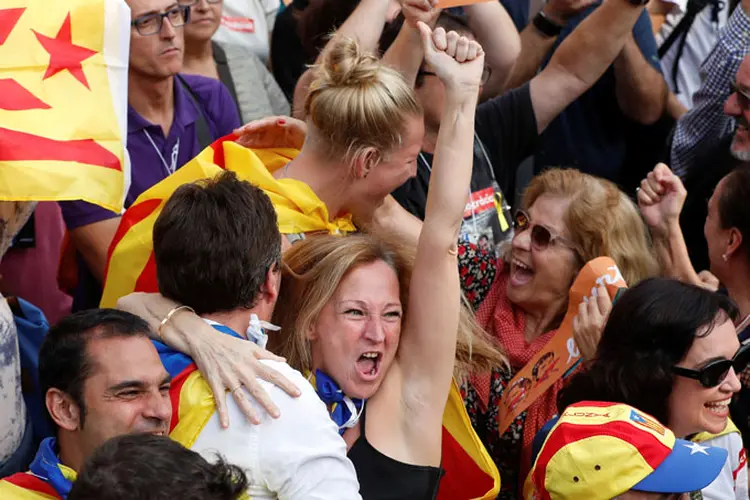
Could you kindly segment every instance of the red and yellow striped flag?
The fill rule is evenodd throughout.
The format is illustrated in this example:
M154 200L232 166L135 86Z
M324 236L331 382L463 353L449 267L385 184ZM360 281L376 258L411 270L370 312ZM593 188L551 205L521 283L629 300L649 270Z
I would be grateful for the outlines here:
M129 185L129 167L124 146L127 128L127 82L130 30L130 12L124 0L2 0L0 7L0 200L84 200L118 212L122 210L124 195Z
M115 307L117 299L133 292L158 292L152 234L153 227L164 205L174 191L181 185L216 176L225 169L236 172L238 178L257 184L258 172L272 172L282 167L297 155L298 150L286 149L262 150L250 150L233 143L231 135L218 140L173 174L141 194L123 215L117 231L110 246L108 263L103 292L101 307Z

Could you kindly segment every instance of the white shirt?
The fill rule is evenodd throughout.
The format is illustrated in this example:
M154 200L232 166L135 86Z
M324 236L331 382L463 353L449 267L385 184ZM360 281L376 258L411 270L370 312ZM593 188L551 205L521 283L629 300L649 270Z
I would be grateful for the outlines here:
M270 37L280 5L280 0L224 0L222 14L221 25L212 38L215 41L223 45L237 45L253 52L265 63L268 61L270 49Z
M700 87L702 82L701 65L716 45L719 31L727 22L728 8L728 1L724 1L724 7L719 11L718 23L714 23L712 19L713 6L708 4L696 17L686 36L686 43L678 66L677 81L679 91L676 95L680 102L688 109L692 108L693 95ZM666 16L664 23L655 37L658 47L662 44L684 16L687 6L687 0L664 0L664 2L673 4L673 8ZM679 37L661 60L662 71L671 92L675 92L673 74L673 66L680 42Z
M702 490L703 500L748 500L748 475L746 455L744 450L741 436L735 432L700 443L703 445L722 448L728 450L728 458L718 477L707 487Z
M212 461L217 453L246 472L251 486L247 492L253 500L270 499L348 500L361 498L355 469L347 456L347 448L324 404L308 381L298 372L285 363L263 360L263 363L275 369L297 386L303 394L298 398L292 398L276 386L259 379L262 386L282 413L278 419L273 419L246 393L246 397L261 417L261 424L255 425L249 422L231 395L226 395L230 424L227 430L221 429L217 412L214 413L191 448Z

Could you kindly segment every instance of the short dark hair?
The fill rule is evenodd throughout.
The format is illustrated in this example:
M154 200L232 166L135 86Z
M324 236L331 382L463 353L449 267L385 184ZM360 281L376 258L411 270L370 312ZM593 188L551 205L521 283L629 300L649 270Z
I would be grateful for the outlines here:
M745 251L748 258L750 258L750 254L748 250L750 243L750 205L748 201L750 197L750 166L744 165L733 170L726 176L723 191L718 201L718 209L721 227L725 229L734 227L738 229L742 236L741 248Z
M269 270L278 266L281 256L281 238L277 225L277 218L271 201L262 190L245 181L238 180L234 172L224 172L216 177L181 186L170 197L156 221L153 231L153 241L159 290L165 297L191 307L199 314L227 311L254 306Z
M62 319L48 331L39 353L39 382L43 398L52 387L68 394L79 407L81 414L79 426L83 427L86 413L86 406L83 397L84 384L91 375L96 363L87 354L89 341L100 338L133 337L149 337L150 327L143 319L130 313L113 309L92 309L75 313ZM58 427L47 413L54 428Z
M569 405L583 401L604 401L628 404L655 417L658 421L666 423L669 419L667 402L674 382L672 367L684 359L696 338L709 335L716 325L738 318L738 310L728 297L699 287L664 278L653 278L645 280L623 293L615 303L603 332L595 357L587 370L576 375L561 392L558 399L558 408L561 412Z
M167 437L148 434L137 434L114 437L98 448L86 462L73 485L68 500L128 500L132 499L147 500L236 500L244 493L248 486L246 475L239 467L228 464L218 456L216 463L212 464L199 455Z

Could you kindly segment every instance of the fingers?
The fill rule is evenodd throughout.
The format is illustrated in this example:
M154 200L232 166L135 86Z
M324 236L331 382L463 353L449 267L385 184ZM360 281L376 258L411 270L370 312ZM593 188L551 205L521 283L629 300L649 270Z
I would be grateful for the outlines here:
M440 51L445 51L448 45L447 38L447 34L445 30L441 27L439 27L433 32L432 36L432 40L435 48Z
M596 302L597 302L598 311L602 319L606 319L608 315L612 308L612 301L609 294L608 290L605 286L601 285L598 289Z
M273 402L267 392L263 388L254 375L246 380L243 376L243 383L252 397L260 406L264 408L266 412L274 418L278 418L280 416L280 412L277 406ZM254 410L249 402L244 399L244 392L240 390L234 393L234 395L238 396L242 395L243 399L254 414ZM253 423L260 423L259 419L257 422L253 421Z
M455 31L451 31L447 33L447 46L445 50L446 54L450 56L455 58L457 46L460 37Z
M469 46L469 40L465 37L462 36L458 38L456 46L455 60L460 63L464 62L468 60Z
M433 48L433 44L436 43L436 39L437 33L435 33L441 29L439 27L434 33L428 25L421 21L417 22L417 28L419 32L422 43L423 48L426 53Z
M480 55L481 51L481 47L477 42L471 41L468 45L468 50L466 60L469 61L476 59Z
M229 418L226 403L226 389L223 384L219 383L217 378L213 377L207 377L204 372L204 380L206 380L213 394L221 427L225 429L229 427Z
M643 198L647 204L652 204L657 203L660 197L654 190L651 184L647 178L641 181L639 195L643 194Z
M257 385L258 383L254 376L249 380L241 374L239 376L244 378L241 382L236 374L237 370L220 368L222 379L224 380L225 386L230 392L236 403L248 419L255 425L260 424L260 419L252 405L247 398L242 388L243 384L252 395L253 385Z
M276 370L270 367L261 364L261 369L257 371L257 376L266 381L280 388L293 397L297 397L301 395L301 392L298 387Z

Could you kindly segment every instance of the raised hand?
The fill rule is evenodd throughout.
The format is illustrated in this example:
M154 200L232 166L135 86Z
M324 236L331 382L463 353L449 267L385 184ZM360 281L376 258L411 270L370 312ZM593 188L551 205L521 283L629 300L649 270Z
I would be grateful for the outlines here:
M410 26L416 28L419 21L423 22L429 26L434 27L440 14L441 9L437 7L437 0L399 0L405 20Z
M669 229L669 225L679 223L679 218L687 193L679 177L672 173L670 169L664 164L660 162L642 181L637 195L638 203L641 213L647 225L659 235L666 235Z
M307 133L307 126L303 121L289 117L279 116L272 116L253 121L235 130L234 134L239 137L234 141L247 148L255 148L259 149L270 148L286 148L301 149Z
M423 22L419 22L418 25L425 54L425 61L442 81L449 93L452 91L465 92L465 91L478 93L484 66L484 51L478 43L458 34L453 31L446 33L442 27L433 30Z

